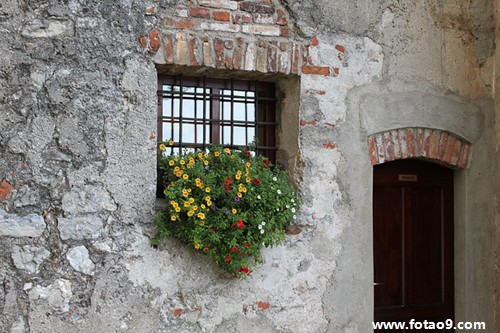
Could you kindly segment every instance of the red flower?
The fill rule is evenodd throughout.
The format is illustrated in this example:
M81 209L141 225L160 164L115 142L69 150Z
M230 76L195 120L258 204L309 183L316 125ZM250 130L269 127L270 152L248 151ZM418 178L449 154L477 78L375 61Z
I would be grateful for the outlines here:
M211 228L210 230L213 234L216 230L215 228Z
M258 178L254 178L253 181L254 184L258 186L260 185L260 180Z
M269 159L268 161L267 159L263 161L264 165L264 169L265 167L267 170L269 163Z
M244 246L248 248L252 245L250 243L248 243L244 244Z
M244 222L242 220L238 220L237 223L237 227L241 229L244 227Z
M231 249L231 253L232 251L233 253L237 251L237 247L235 246L234 245Z
M249 271L248 267L243 267L239 269L238 272L245 273L243 274L248 274L249 272Z
M225 258L225 262L229 262L231 260L230 256L226 256Z

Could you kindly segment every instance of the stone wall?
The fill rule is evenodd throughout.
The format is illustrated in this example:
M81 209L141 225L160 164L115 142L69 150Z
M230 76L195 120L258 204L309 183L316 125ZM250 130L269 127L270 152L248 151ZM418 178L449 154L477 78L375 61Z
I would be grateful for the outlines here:
M204 0L38 1L6 0L0 7L0 198L0 331L13 332L370 332L373 308L370 136L405 128L425 128L459 138L469 146L461 171L456 171L456 319L487 322L487 332L494 332L493 300L494 270L494 182L495 173L493 81L495 22L489 1L352 1ZM204 257L170 239L154 251L149 245L155 206L156 160L156 73L165 72L260 79L278 82L281 106L295 108L284 130L292 140L281 145L303 200L299 221L284 245L264 251L265 263L245 281L229 280Z

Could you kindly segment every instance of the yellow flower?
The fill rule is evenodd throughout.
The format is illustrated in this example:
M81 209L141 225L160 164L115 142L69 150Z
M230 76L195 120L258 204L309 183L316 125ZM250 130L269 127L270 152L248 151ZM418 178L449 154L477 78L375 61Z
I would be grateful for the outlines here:
M169 162L169 166L172 166L176 163L172 160L170 161Z
M220 153L217 151L214 153L215 157L219 157Z
M177 165L174 169L174 172L176 172L180 171L180 169Z
M183 174L182 178L185 180L187 180L189 178L188 174Z
M189 201L185 201L184 203L184 207L186 207L186 208L190 206L190 205Z
M172 205L174 208L177 207L178 207L178 203L177 202L173 202Z
M196 183L200 183L201 181L201 179L200 178L196 178L195 181Z
M175 143L174 142L173 140L169 140L168 145L171 146Z
M205 187L205 192L210 193L211 190L208 186L206 189Z
M200 212L200 213L197 214L197 217L201 219L204 219L205 218L205 214Z
M212 205L212 201L208 200L210 201L207 201L207 205L211 206Z
M190 193L193 191L189 188L187 191Z
M198 205L197 207L196 205L192 207L193 212L194 211L198 210Z
M176 202L172 200L171 199L170 204L174 206L176 203Z
M251 182L251 179L248 177L246 177L246 182L249 183Z
M189 198L189 202L192 203L194 203L195 199L194 201L194 198Z
M229 154L230 153L230 149L229 148L225 148L224 151L225 152Z
M211 197L210 196L206 196L204 199L207 201L211 201Z
M203 154L200 152L197 154L198 158L202 159L203 158Z
M162 192L166 195L168 194L168 190L166 189Z
M202 204L199 206L203 209L204 209L207 207L203 204Z
M250 167L251 165L250 161L249 163L248 161L246 164L247 167Z
M236 174L235 178L238 180L242 177L241 176L240 174Z
M185 163L185 161L181 159L179 163L182 165L186 164Z
M209 163L207 160L204 160L203 162L206 167Z
M188 192L185 190L182 191L182 196L184 197L188 197L189 193L188 195Z
M198 250L200 248L200 244L196 243L194 246L194 248Z
M242 188L242 192L245 193L247 192L247 189L246 188Z
M237 210L233 208L232 211L233 214L236 214L237 212Z
M163 151L167 148L166 147L164 144L160 144L159 147L160 150Z
M242 196L243 195L239 192L238 191L237 195L240 199Z
M176 221L177 217L175 216L171 216L171 219L172 221Z
M189 157L189 163L191 164L195 163L194 158L193 157Z
M192 217L194 215L194 211L191 210L187 213L188 217Z
M177 213L181 211L180 207L176 206L175 206L174 210L176 211L174 212L178 212Z

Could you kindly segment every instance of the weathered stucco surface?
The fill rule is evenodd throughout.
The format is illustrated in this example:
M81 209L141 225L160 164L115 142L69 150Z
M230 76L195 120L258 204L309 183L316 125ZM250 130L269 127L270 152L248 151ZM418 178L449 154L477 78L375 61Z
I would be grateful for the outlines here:
M187 18L190 6L231 10L240 2L228 0L210 1L139 0L105 1L6 1L0 5L0 296L0 332L370 332L373 315L373 279L371 201L372 172L367 139L370 134L398 128L415 127L435 128L453 133L471 143L470 162L466 169L455 171L456 320L487 322L487 332L498 332L498 275L499 213L494 200L500 193L498 182L498 103L496 67L500 62L494 46L500 42L492 1L452 0L381 1L362 0L264 1L284 10L290 30L270 37L226 31L220 35L243 37L250 41L264 40L271 53L279 41L302 44L300 63L307 67L294 73L287 46L277 51L285 67L275 67L279 75L264 74L273 66L256 60L255 67L242 67L236 75L279 80L284 100L282 105L294 110L282 125L283 156L291 170L303 201L298 226L302 232L288 236L284 245L264 251L265 263L246 280L228 280L210 261L172 240L165 241L157 252L149 246L155 207L157 70L169 71L166 47L154 31L169 32L171 17ZM215 65L207 66L218 76L231 73ZM176 53L171 60L187 64L186 54ZM174 69L194 73L189 65ZM217 38L219 34L209 30L206 38Z

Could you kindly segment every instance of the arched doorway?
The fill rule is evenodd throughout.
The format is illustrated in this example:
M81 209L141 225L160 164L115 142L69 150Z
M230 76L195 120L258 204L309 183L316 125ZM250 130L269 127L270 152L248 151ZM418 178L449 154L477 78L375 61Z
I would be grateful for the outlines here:
M433 163L414 159L407 159L375 165L373 181L373 217L375 321L424 321L441 322L454 318L454 280L453 257L454 253L453 184L453 170Z

